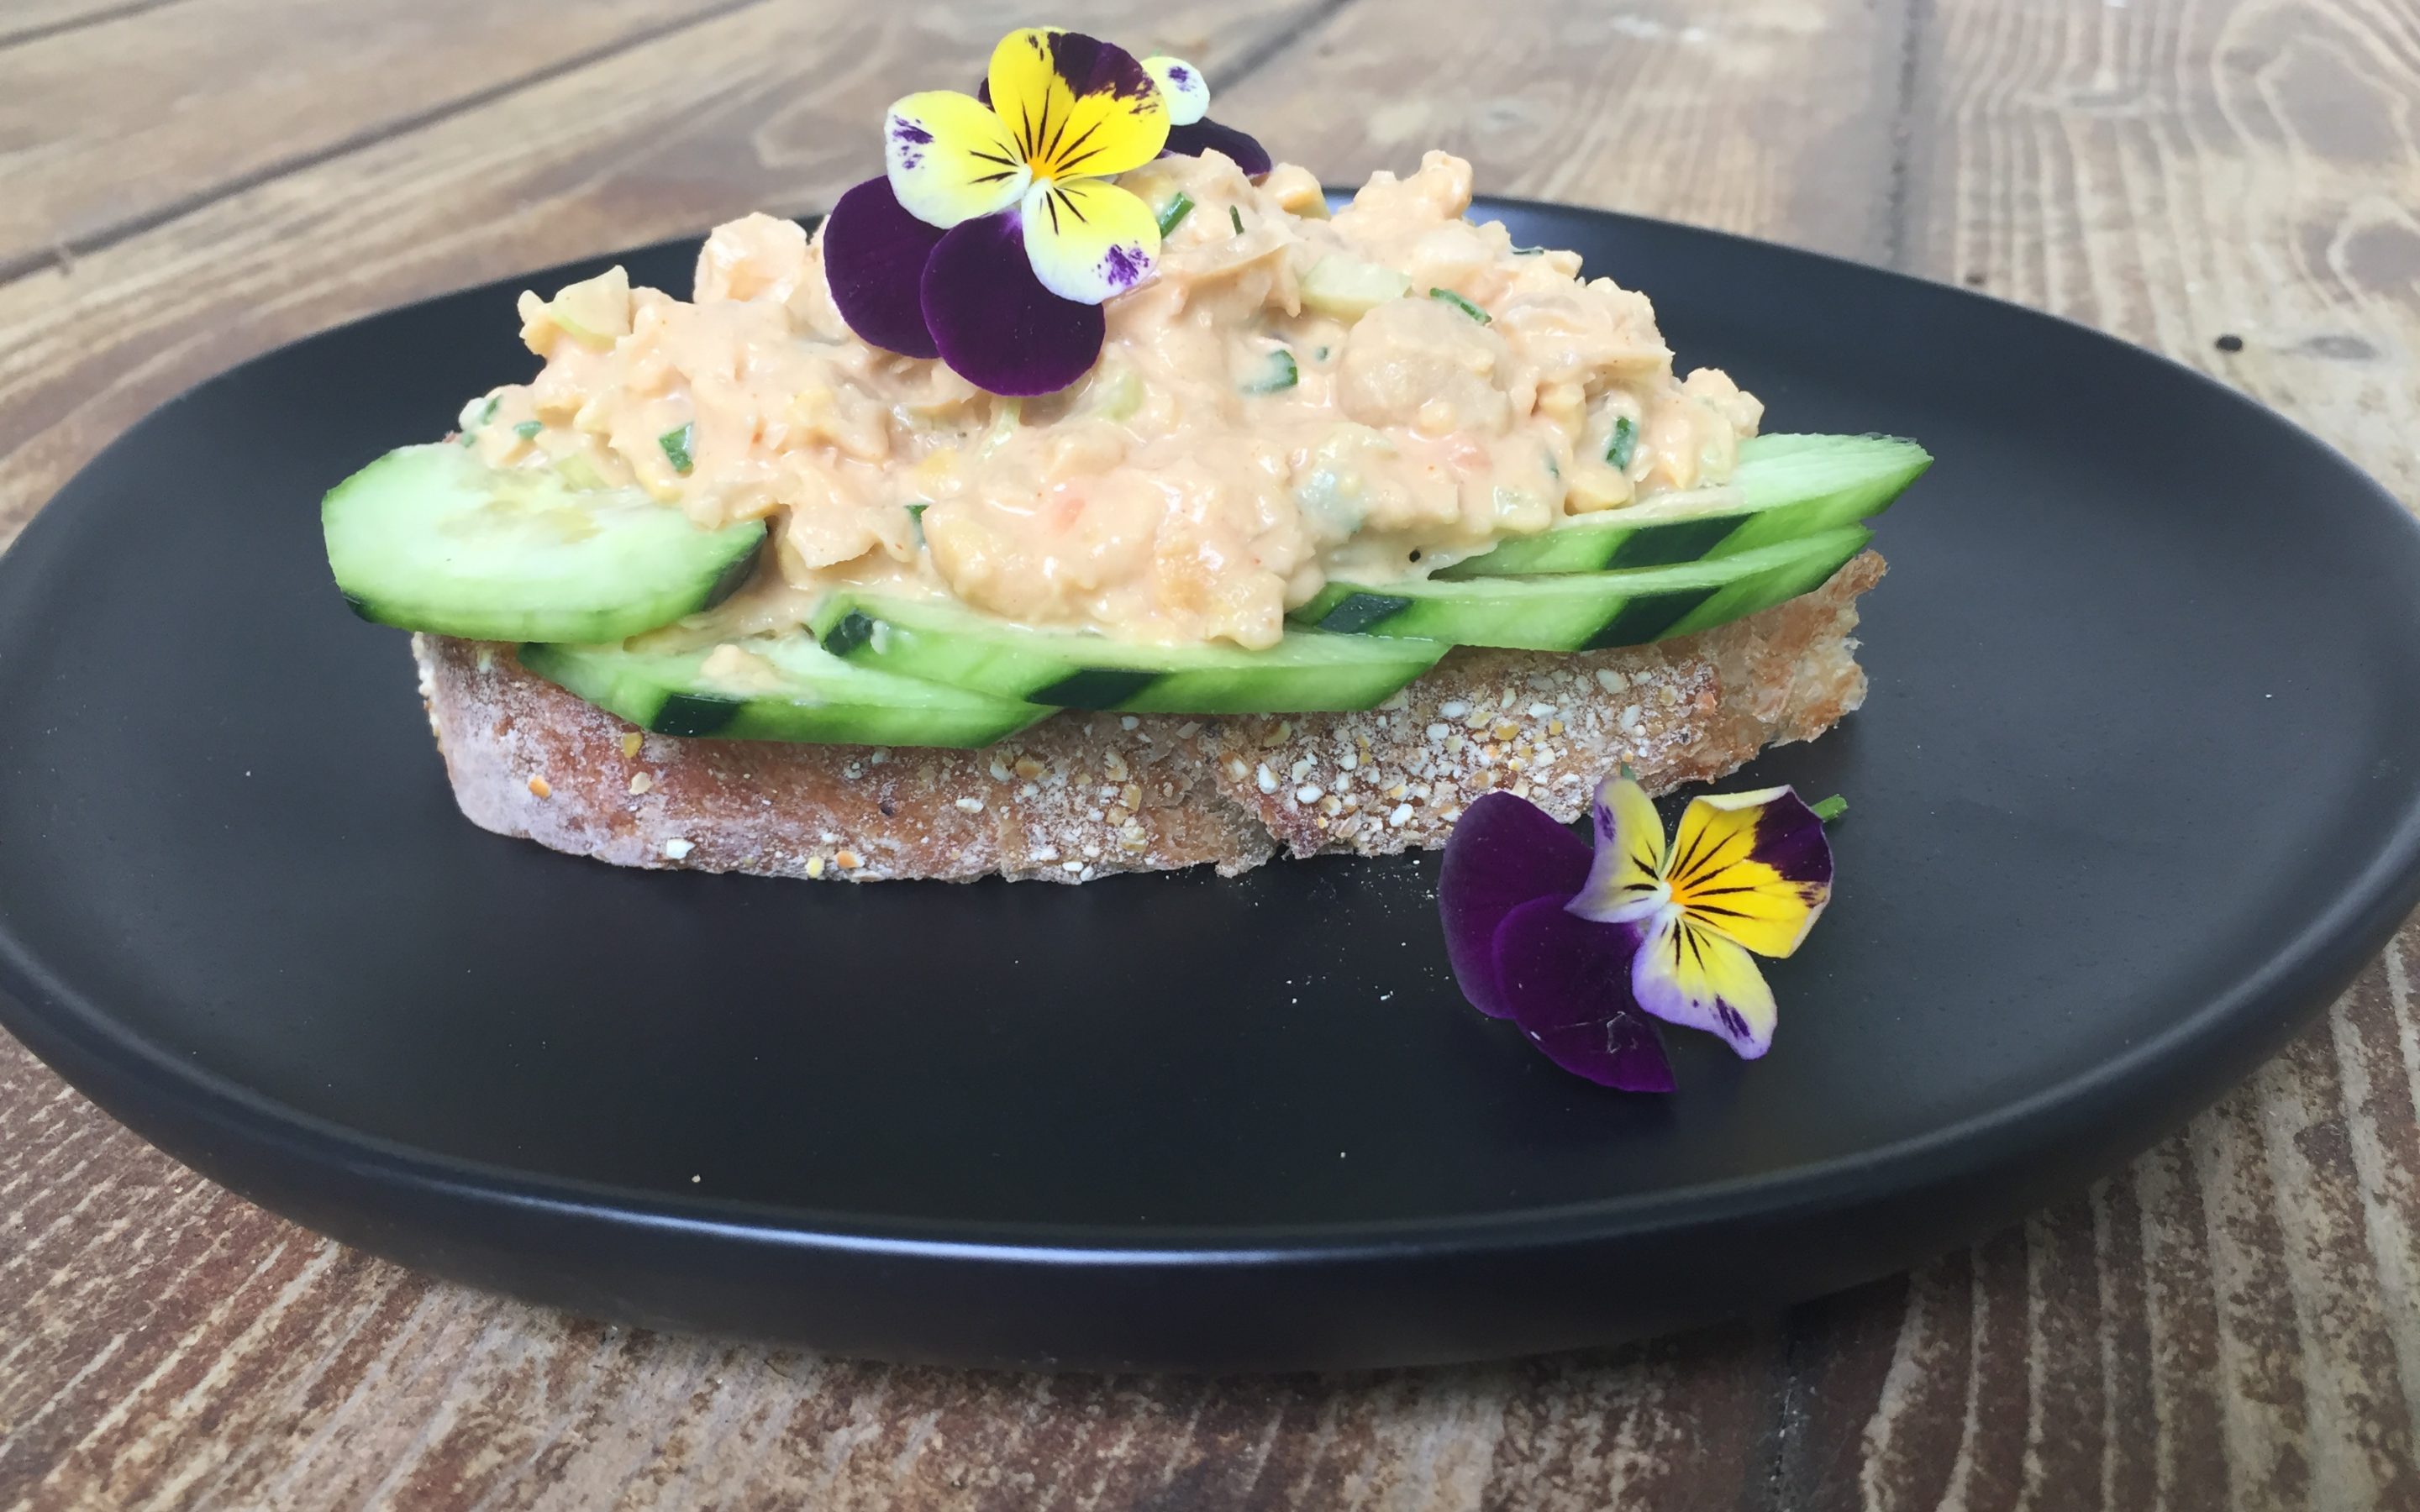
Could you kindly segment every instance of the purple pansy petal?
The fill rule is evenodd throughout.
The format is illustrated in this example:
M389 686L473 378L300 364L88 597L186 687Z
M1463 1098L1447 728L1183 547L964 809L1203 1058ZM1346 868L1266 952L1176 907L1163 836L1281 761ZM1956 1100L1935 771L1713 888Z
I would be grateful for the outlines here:
M1465 995L1481 1011L1495 1017L1510 1017L1498 981L1496 950L1497 930L1510 911L1536 900L1548 899L1559 908L1586 880L1591 854L1587 843L1529 801L1501 792L1486 794L1469 805L1450 833L1439 872L1438 900L1450 962Z
M1601 924L1574 916L1553 896L1520 904L1502 918L1494 944L1497 974L1511 1018L1546 1056L1564 1070L1602 1085L1630 1091L1672 1091L1675 1079L1652 1023L1635 1008L1631 992L1631 963L1638 936L1633 926Z
M827 217L822 237L826 273L836 308L852 332L870 344L908 357L933 358L939 350L922 313L922 285L926 260L946 233L914 217L900 205L886 177L860 183L844 194Z
M1164 152L1196 157L1212 148L1232 159L1247 177L1257 178L1272 171L1273 159L1256 139L1245 132L1206 118L1190 124L1171 127Z
M923 267L922 310L941 359L969 381L995 394L1027 396L1058 392L1084 374L1097 360L1106 330L1101 308L1062 299L1040 285L1027 254L1019 215L1011 211L966 222L943 235Z

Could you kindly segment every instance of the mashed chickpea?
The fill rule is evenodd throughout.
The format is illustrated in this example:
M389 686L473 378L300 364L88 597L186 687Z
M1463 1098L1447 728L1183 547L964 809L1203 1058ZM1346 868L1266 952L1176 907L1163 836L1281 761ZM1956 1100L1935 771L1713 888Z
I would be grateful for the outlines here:
M530 383L503 388L474 440L491 466L558 466L577 480L636 485L705 524L768 517L775 544L759 581L713 613L731 632L796 625L821 592L841 581L949 596L1020 621L1153 640L1272 644L1286 614L1335 576L1366 581L1423 575L1513 536L1652 494L1727 481L1761 407L1716 370L1678 378L1647 299L1604 279L1584 280L1575 254L1517 249L1500 224L1469 224L1470 167L1435 151L1409 178L1380 173L1330 220L1308 173L1283 164L1256 186L1220 156L1162 158L1121 180L1155 205L1187 194L1196 207L1168 238L1156 278L1107 306L1107 341L1095 370L1065 393L1017 402L980 392L938 363L898 358L854 338L830 304L818 243L792 223L755 214L717 228L702 250L691 302L609 276L521 304L524 338L545 365Z

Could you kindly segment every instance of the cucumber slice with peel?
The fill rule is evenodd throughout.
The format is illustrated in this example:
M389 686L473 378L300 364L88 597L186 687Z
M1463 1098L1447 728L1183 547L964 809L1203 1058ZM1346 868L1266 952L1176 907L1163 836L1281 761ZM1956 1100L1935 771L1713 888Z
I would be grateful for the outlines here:
M1297 622L1326 630L1379 637L1407 636L1459 644L1553 651L1574 651L1639 644L1709 628L1820 587L1870 539L1871 532L1854 525L1716 560L1666 567L1512 579L1413 581L1381 586L1333 583L1295 613Z
M1931 465L1931 456L1915 442L1892 438L1779 435L1755 438L1743 445L1737 471L1730 485L1573 518L1537 534L1505 541L1493 549L1438 571L1444 579L1599 572L1714 560L1847 525L1879 515Z
M490 470L459 447L438 443L390 452L330 491L321 507L326 550L337 584L363 618L404 628L480 640L599 643L639 634L716 603L748 578L767 532L761 521L747 521L709 532L635 487L578 491L552 469Z
M1171 646L1119 640L1094 634L1025 627L948 603L876 595L845 589L827 596L811 618L811 625L828 651L852 663L1045 704L1099 710L1202 714L1342 711L1374 707L1433 666L1448 647L1424 641L1289 632L1275 647L1255 651L1219 643Z
M802 631L786 635L752 637L722 647L653 651L623 642L604 645L524 644L518 653L523 668L646 730L674 735L799 742L971 748L986 746L1048 717L1051 708L921 681L847 662L828 654Z

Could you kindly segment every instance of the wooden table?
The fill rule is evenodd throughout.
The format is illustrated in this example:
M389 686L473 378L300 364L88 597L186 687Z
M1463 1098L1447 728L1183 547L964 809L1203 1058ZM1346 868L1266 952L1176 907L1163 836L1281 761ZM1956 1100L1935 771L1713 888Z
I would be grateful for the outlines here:
M2419 930L2411 930L2339 1004L2248 1085L2119 1176L1978 1246L1788 1315L1619 1350L1511 1364L1339 1379L1193 1381L1047 1379L896 1368L605 1327L425 1279L292 1227L193 1176L126 1134L0 1037L0 1503L47 1506L641 1506L2016 1508L2420 1508ZM1482 189L1623 208L1734 229L1955 281L2095 324L2204 369L2306 424L2413 501L2420 490L2420 14L2409 0L1542 0L1485 7L1454 0L1099 0L1054 5L1047 18L1192 55L1222 89L1219 113L1342 183L1440 144L1477 162ZM992 39L1034 15L1002 0L906 7L788 0L7 0L0 37L0 537L149 406L271 346L386 305L567 257L698 230L746 207L811 210L876 168L874 117L898 91L970 79Z

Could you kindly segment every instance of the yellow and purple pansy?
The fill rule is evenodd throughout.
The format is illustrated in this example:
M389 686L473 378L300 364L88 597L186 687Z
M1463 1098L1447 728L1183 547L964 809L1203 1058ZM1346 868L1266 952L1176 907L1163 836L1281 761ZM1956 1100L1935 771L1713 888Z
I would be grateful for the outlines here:
M1196 157L1214 149L1232 159L1248 177L1257 178L1268 173L1274 164L1268 153L1256 139L1244 131L1207 119L1210 93L1206 79L1199 69L1185 60L1162 54L1144 58L1143 66L1158 84L1168 102L1171 126L1163 152Z
M1668 846L1655 807L1638 784L1625 777L1606 779L1593 803L1594 847L1526 800L1497 792L1473 802L1456 825L1442 863L1438 894L1450 961L1466 997L1484 1013L1511 1019L1559 1066L1603 1085L1637 1091L1670 1091L1673 1075L1650 1019L1712 1031L1745 1058L1761 1057L1771 1045L1776 1005L1753 956L1787 957L1798 948L1829 900L1834 867L1823 815L1784 787L1692 799Z
M939 359L979 387L1006 396L1047 393L1068 386L1096 361L1105 329L1100 304L1147 280L1158 255L1160 233L1150 207L1110 179L1159 157L1171 132L1170 97L1145 64L1113 45L1072 31L1028 28L1006 36L993 52L982 99L941 89L908 95L891 106L885 123L886 175L851 188L830 212L824 235L827 274L840 315L863 340L906 356Z

